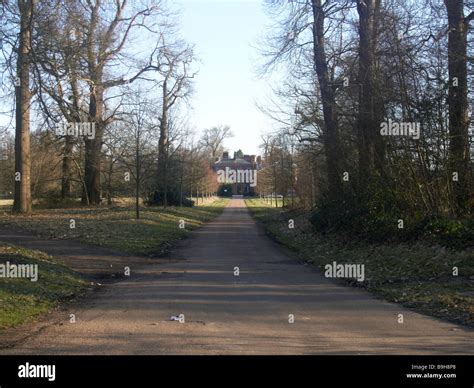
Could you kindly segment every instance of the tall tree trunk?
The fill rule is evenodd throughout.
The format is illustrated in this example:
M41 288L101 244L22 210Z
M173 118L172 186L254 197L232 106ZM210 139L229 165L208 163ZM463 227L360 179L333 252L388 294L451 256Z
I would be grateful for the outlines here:
M449 150L449 172L451 177L453 173L457 173L458 180L453 182L453 190L456 210L458 214L462 214L466 209L469 196L469 141L468 132L469 122L468 113L467 78L467 41L468 21L464 16L464 0L444 0L447 11L449 28L448 43L449 96L448 94L449 114L449 131L450 135Z
M167 154L169 130L168 125L168 110L169 110L167 97L168 93L167 86L167 81L165 80L163 84L163 100L162 115L160 121L160 135L159 139L158 160L158 184L159 190L163 196L163 206L166 207L167 205L167 194L168 190L167 179Z
M113 180L114 164L113 157L111 157L107 167L107 204L112 206L113 189L112 178Z
M359 91L359 109L357 122L358 134L359 176L359 183L361 188L366 188L369 180L376 168L381 171L383 164L383 148L380 133L380 104L375 94L375 55L377 36L377 21L379 17L380 4L380 0L368 0L357 3L357 9L359 16L359 35L360 39L359 48L359 73L358 77Z
M104 89L100 86L102 77L100 74L97 78L98 82L94 82L95 86L91 87L91 93L89 107L89 115L91 123L95 123L95 137L92 139L85 139L85 168L84 177L86 185L87 196L83 195L83 203L85 202L85 198L88 197L91 204L100 204L101 186L101 157L103 134L103 119Z
M135 174L136 173L135 197L135 201L136 219L140 219L140 208L139 199L140 195L141 177L140 173L141 169L140 147L141 141L140 133L141 129L139 127L137 131L136 142L136 153L135 158L136 158L135 162L136 168Z
M184 152L182 158L181 162L180 179L180 186L179 191L180 189L179 206L182 207L183 205L183 188L184 170Z
M62 199L70 197L71 193L71 189L73 164L73 152L75 141L73 136L66 135L63 155L61 195ZM71 74L71 79L70 84L72 93L73 107L73 112L69 115L75 119L78 123L81 119L80 114L80 96L76 71L78 65L75 61L69 70ZM76 28L76 33L78 33Z
M30 106L31 94L29 88L29 79L31 48L32 26L33 11L35 0L18 0L18 5L20 13L20 22L19 45L17 61L17 76L20 83L16 88L16 121L15 144L15 189L13 210L17 212L26 213L31 212L31 189L30 178L31 174L30 153Z
M325 40L324 36L325 30L325 15L321 4L321 0L312 0L312 9L314 21L312 30L313 36L313 53L314 65L318 79L323 109L324 123L323 139L324 145L327 168L327 172L328 188L331 198L338 198L342 190L341 179L341 173L339 165L340 149L335 97L334 92L330 84L330 80L325 49Z
M65 199L71 197L71 180L73 165L72 157L73 157L72 153L74 145L74 140L72 136L66 136L65 139L62 167L62 173L61 194L61 198Z

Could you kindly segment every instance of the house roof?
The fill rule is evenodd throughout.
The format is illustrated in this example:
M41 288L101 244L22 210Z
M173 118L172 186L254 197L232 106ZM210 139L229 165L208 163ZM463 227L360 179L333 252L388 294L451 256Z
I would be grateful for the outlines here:
M236 158L238 159L222 159L215 163L214 162L214 166L223 166L242 165L250 166L253 164L252 163L246 160L241 158Z

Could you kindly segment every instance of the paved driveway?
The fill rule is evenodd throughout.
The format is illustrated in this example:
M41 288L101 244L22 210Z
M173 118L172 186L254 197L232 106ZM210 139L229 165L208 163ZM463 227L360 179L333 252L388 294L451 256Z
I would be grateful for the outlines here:
M166 259L154 264L131 265L132 276L122 281L106 285L75 307L56 313L55 323L42 326L42 330L13 348L0 350L0 354L356 354L474 354L474 331L412 312L397 305L378 300L365 291L336 284L326 279L309 266L298 263L267 237L252 219L242 199L232 199L223 213L213 221L195 231ZM69 313L75 313L77 323L69 323ZM397 316L404 313L404 324L397 323ZM181 316L184 322L170 320L170 316ZM234 268L239 267L239 276L234 275ZM290 323L291 314L295 323Z

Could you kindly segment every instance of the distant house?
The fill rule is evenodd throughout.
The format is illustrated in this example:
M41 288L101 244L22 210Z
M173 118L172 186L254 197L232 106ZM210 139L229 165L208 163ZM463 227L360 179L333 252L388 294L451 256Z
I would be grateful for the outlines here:
M213 166L214 171L217 173L218 179L221 184L231 185L232 189L232 194L241 195L251 195L256 192L257 178L257 172L260 166L261 158L254 155L244 155L241 150L238 151L234 152L234 157L230 158L228 152L223 152L222 158L215 162Z

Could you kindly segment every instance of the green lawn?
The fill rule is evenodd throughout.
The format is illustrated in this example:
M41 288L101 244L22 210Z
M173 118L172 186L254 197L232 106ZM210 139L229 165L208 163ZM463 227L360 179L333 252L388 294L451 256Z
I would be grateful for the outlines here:
M141 209L141 218L136 221L134 208L128 207L79 207L71 209L36 209L31 216L12 215L9 211L0 215L0 224L5 224L32 232L46 238L59 239L72 239L95 245L117 249L131 254L156 255L166 252L173 243L187 235L189 231L220 214L223 210L228 200L224 199L218 199L213 202L193 207L170 207L165 210L161 208L149 208L145 207ZM74 220L75 228L71 228L71 220ZM179 225L184 225L183 230Z
M60 303L82 294L89 284L71 270L55 262L53 258L42 252L25 249L9 245L0 244L0 264L34 264L38 264L38 279L34 282L27 278L0 278L0 330L22 323L50 310Z
M434 316L447 319L474 327L474 250L455 251L424 242L397 244L369 244L365 242L351 240L342 236L333 234L321 235L314 231L308 219L309 213L297 209L292 211L268 207L264 202L258 199L250 199L245 202L255 218L263 224L269 235L279 242L297 252L300 257L318 266L324 275L324 265L333 263L365 264L365 281L346 280L350 285L362 287L386 299ZM290 219L294 220L294 230L287 227ZM459 276L453 276L453 267L458 267Z

